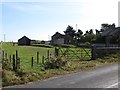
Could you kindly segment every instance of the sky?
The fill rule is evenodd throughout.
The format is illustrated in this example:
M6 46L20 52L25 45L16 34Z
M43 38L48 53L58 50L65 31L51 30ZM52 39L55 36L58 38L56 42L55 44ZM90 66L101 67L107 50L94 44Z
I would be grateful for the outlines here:
M52 35L56 33L54 32L59 32L63 34L69 24L71 26L76 30L76 23L77 25L77 29L81 29L84 33L86 30L95 29L100 29L102 23L106 23L110 24L115 23L117 27L118 25L118 1L120 0L16 0L2 0L0 3L0 13L1 11L0 18L0 38L3 42L5 36L5 41L16 41L20 38L25 35L31 39L40 40L50 40Z

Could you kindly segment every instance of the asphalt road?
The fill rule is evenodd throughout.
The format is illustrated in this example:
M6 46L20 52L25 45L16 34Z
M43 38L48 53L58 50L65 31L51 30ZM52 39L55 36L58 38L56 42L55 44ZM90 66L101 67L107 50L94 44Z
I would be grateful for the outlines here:
M118 64L112 64L114 65L109 65L98 68L94 70L86 71L79 72L71 74L58 76L57 77L53 77L42 81L39 81L27 84L22 85L18 85L9 87L6 88L118 88Z

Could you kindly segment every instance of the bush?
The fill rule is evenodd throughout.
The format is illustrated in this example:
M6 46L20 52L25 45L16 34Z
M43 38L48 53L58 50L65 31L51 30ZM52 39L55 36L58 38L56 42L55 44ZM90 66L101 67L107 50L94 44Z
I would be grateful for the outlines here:
M11 64L7 61L9 60L2 60L2 69L10 70L11 68Z
M85 45L91 45L91 43L89 42L85 42Z
M43 40L42 39L41 44L45 44L45 41Z
M2 72L2 84L3 86L7 86L12 85L19 84L20 80L21 81L19 77L17 76L15 72L7 70L4 69Z
M62 67L66 65L67 61L61 57L51 57L49 61L46 62L44 66L46 70L47 69L50 68L51 69L58 68Z

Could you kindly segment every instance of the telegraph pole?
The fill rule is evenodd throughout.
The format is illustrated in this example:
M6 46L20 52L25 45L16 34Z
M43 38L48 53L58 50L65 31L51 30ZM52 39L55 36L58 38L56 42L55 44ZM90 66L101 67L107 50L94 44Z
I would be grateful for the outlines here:
M48 35L48 42L50 39L50 35Z
M77 23L76 25L76 32L77 30Z
M4 43L6 41L6 37L4 33Z

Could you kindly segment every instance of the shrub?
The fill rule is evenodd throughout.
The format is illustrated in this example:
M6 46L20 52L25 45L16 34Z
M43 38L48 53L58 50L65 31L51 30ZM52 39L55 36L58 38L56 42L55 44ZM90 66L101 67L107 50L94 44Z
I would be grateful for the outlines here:
M67 61L61 57L51 57L50 60L47 61L44 66L46 70L47 69L50 68L51 69L58 68L62 67L66 65Z
M45 44L45 41L43 40L42 39L41 44Z
M85 42L85 45L91 45L91 43L89 42Z
M12 85L19 84L20 80L20 79L16 74L15 72L7 70L4 69L2 72L2 82L3 86L7 86Z
M10 70L11 68L11 64L7 61L9 60L2 60L2 69Z

